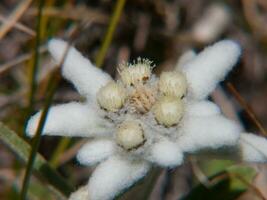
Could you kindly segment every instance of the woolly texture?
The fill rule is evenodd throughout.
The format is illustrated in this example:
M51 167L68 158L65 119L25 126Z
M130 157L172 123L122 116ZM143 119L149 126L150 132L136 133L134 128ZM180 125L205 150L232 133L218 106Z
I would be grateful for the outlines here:
M111 157L107 160L101 163L96 169L93 173L89 181L88 187L89 193L89 199L98 200L107 200L112 199L116 196L121 192L129 187L138 180L145 176L149 169L149 165L145 162L137 161L130 161L118 156L114 156L116 157Z
M188 103L187 106L186 111L187 109L187 115L196 116L207 116L211 115L220 114L220 109L217 105L212 102L207 100L208 101L201 101L192 103Z
M213 149L217 149L223 146L231 146L236 144L239 138L239 133L241 132L241 128L235 122L231 121L220 115L213 115L215 116L197 117L199 116L187 118L184 123L184 126L181 128L180 133L181 135L178 141L178 145L184 152L188 152L192 153L196 151L209 148Z
M196 56L194 59L187 63L182 68L187 78L189 86L188 90L190 98L194 99L199 100L206 98L215 88L219 81L222 81L228 72L232 69L234 65L237 61L241 53L239 45L235 42L229 40L225 40L217 43L207 48Z
M70 48L62 69L63 76L72 82L81 94L86 96L86 103L79 103L75 102L52 107L49 111L43 132L47 135L56 135L93 137L90 142L84 145L78 153L77 158L81 164L90 165L98 164L89 181L87 186L71 196L72 199L86 198L92 200L107 200L112 199L124 190L146 175L152 163L161 167L174 167L180 165L183 161L184 153L197 153L201 151L217 151L234 148L244 161L267 162L263 156L266 152L266 140L257 136L243 134L240 139L241 128L234 122L225 118L215 104L205 99L237 61L240 51L239 46L234 42L226 40L217 43L198 54L191 53L184 57L176 70L181 74L174 79L187 78L182 82L187 90L177 95L176 87L171 87L172 91L170 93L165 90L159 90L159 77L152 74L152 62L146 59L137 59L136 63L123 65L124 68L119 69L121 76L118 81L113 82L114 86L105 88L108 95L100 95L102 87L111 80L110 76L95 67L74 48ZM67 45L64 41L52 39L49 43L49 50L58 63L60 61ZM30 137L34 134L39 123L41 112L39 112L29 119L26 131ZM256 150L259 145L264 152L262 153ZM162 101L163 96L171 101ZM167 75L165 80L174 78ZM171 86L169 82L163 81L166 85ZM126 75L120 70L127 70ZM121 86L121 90L113 89ZM121 95L123 99L116 99ZM122 126L126 124L131 126Z
M82 56L82 54L72 47L70 47L67 52L64 62L62 70L62 75L67 79L72 82L79 92L80 94L89 98L94 97L99 89L112 79L108 74L97 68L87 59ZM62 40L56 39L51 39L48 44L48 49L51 54L57 63L59 64L63 58L66 51L68 47L68 44Z
M107 139L99 139L97 140L91 141L86 144L78 151L77 155L77 159L81 164L86 165L94 165L106 159L110 156L115 153L115 149L116 147L115 143L111 140Z
M240 144L240 148L241 154L243 161L250 162L262 163L266 163L267 161L267 139L261 137L254 134L244 133L242 134L241 135Z
M88 105L74 102L70 103L54 106L49 109L45 124L43 130L43 135L76 136L84 136L86 137L96 135L104 135L109 133L107 123L96 114L91 107L88 107ZM40 120L41 115L41 111L36 114L30 118L28 122L26 131L27 135L32 136L35 134L38 125Z
M176 143L170 141L164 140L165 141L161 141L152 146L149 158L148 159L153 162L160 166L164 167L168 167L172 168L177 166L181 164L183 161L183 154Z

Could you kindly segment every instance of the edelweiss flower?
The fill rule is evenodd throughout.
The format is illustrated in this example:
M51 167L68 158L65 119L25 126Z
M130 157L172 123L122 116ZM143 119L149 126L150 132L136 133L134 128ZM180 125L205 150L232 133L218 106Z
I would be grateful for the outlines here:
M139 59L132 64L121 64L118 69L121 78L115 81L107 74L94 66L73 47L68 52L62 68L62 73L65 78L72 82L81 95L87 98L86 103L74 102L60 105L50 108L44 129L43 134L48 135L61 135L68 136L93 137L94 139L83 146L79 151L77 156L79 163L90 166L100 163L92 174L88 184L72 196L72 199L106 200L113 198L138 180L146 175L152 164L171 168L182 165L184 154L201 152L205 150L218 150L222 148L233 148L241 160L256 162L265 162L267 153L267 141L263 138L250 134L242 133L242 128L236 123L222 116L219 107L207 99L208 95L214 90L218 82L223 79L237 61L240 54L240 47L234 41L224 40L209 47L197 55L191 52L184 55L175 70L171 72L164 72L158 77L152 74L152 63L145 59ZM60 62L67 47L65 41L54 39L49 42L49 50L56 62ZM33 136L41 115L40 111L29 120L27 128L27 135ZM261 150L257 150L259 145Z

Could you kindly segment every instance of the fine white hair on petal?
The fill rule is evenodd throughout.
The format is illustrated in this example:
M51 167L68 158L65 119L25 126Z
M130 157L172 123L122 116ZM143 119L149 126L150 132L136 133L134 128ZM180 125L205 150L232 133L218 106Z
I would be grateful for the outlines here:
M91 63L89 59L86 58L79 52L73 47L69 47L68 51L63 64L62 73L63 76L74 84L80 94L86 96L86 97L95 99L97 91L108 82L112 79L108 74L97 68ZM68 44L64 41L59 39L51 39L48 44L48 49L51 54L57 63L59 64L64 57L65 52L68 48Z
M51 107L48 112L47 116L43 130L43 134L46 135L72 136L80 136L89 137L97 134L101 135L105 135L109 132L107 127L109 124L99 117L94 109L90 107L86 104L77 103L76 101L71 103L63 104ZM41 115L41 111L38 112L29 119L26 129L27 136L33 136L35 133L40 120Z
M207 116L219 114L221 113L220 108L214 103L210 101L206 100L207 101L203 101L188 103L186 106L186 115L191 116Z
M180 132L181 136L178 139L178 145L184 152L193 153L199 150L212 149L217 149L224 146L231 146L237 144L241 131L241 127L236 123L226 118L221 115L214 115L210 116L200 117L196 116L194 117L192 116L188 117L184 120Z
M201 52L192 60L186 63L182 69L186 76L188 84L188 97L199 100L207 97L215 88L219 81L222 81L226 75L233 67L236 63L241 53L240 46L236 42L229 40L223 40L211 46L206 48Z
M182 54L178 60L177 65L176 63L175 69L178 70L182 68L186 63L190 61L196 57L196 55L195 51L191 50L188 50L186 51Z
M124 157L114 156L103 162L96 168L91 177L89 181L88 187L89 193L89 200L108 200L112 199L124 190L131 186L137 181L146 175L150 167L148 163L140 160L128 160Z
M113 155L116 149L116 144L112 140L102 138L104 139L98 139L91 141L87 143L78 151L77 155L77 159L81 164L86 165L93 165L98 163L106 159L110 156Z
M168 167L172 168L177 166L181 164L183 161L183 154L179 147L176 143L166 140L162 140L164 141L161 141L152 145L149 154L150 154L147 159L152 162L157 164L162 167Z
M267 139L256 135L254 134L246 133L242 133L240 139L239 146L240 144L240 150L241 156L243 161L250 162L266 163L267 161Z

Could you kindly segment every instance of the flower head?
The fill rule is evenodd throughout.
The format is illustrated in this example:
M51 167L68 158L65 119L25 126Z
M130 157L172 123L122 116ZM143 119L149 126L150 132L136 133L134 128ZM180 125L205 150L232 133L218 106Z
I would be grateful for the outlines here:
M80 163L86 165L94 165L100 163L92 175L87 186L81 190L81 196L93 200L104 200L111 199L138 180L146 175L152 164L171 168L181 165L185 154L196 153L203 150L218 151L222 148L234 148L238 147L236 152L240 158L245 161L266 162L267 150L263 148L263 152L257 150L257 144L267 144L265 139L249 134L241 133L242 129L238 124L224 117L217 105L207 100L208 96L232 68L237 61L240 54L240 47L234 42L227 39L207 48L197 55L193 53L187 54L181 59L177 68L171 72L164 72L158 77L152 73L152 62L146 59L139 59L132 64L124 64L119 66L120 79L114 81L110 76L94 66L73 47L68 52L62 68L62 73L65 78L73 83L81 95L85 96L87 100L85 103L70 103L52 107L49 111L43 134L90 137L94 138L79 150L77 158ZM49 42L49 50L56 62L60 62L67 47L65 41L54 39ZM27 126L27 133L31 136L35 133L36 127L40 119L40 111L30 119ZM75 193L73 197L80 193Z

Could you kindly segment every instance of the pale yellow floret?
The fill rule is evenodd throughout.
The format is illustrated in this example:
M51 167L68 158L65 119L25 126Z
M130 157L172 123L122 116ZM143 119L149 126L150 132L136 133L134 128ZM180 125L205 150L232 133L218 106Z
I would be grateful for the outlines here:
M160 75L159 84L159 90L163 95L170 96L174 96L179 98L183 97L186 93L187 87L187 82L185 77L181 72L177 71L172 71L174 72L164 72Z
M113 81L111 81L101 88L100 89L97 94L97 100L100 106L108 111L114 112L120 109L123 105L125 101L126 97L126 93L124 88L119 84Z
M144 59L143 60L139 59L138 58L137 63L131 64L125 64L120 66L119 68L119 72L121 79L124 84L129 86L134 85L138 83L142 83L149 79L151 76L151 72L152 68L151 65L151 61Z
M145 140L145 139L142 127L141 126L138 122L134 121L127 121L123 123L117 128L116 136L116 140L117 144L126 150L129 150L136 149L144 144Z
M161 98L160 98L158 102L154 105L153 110L155 117L155 118L159 124L161 124L167 127L170 127L174 125L178 124L182 117L184 113L184 106L183 102L179 98L171 96L165 96Z

